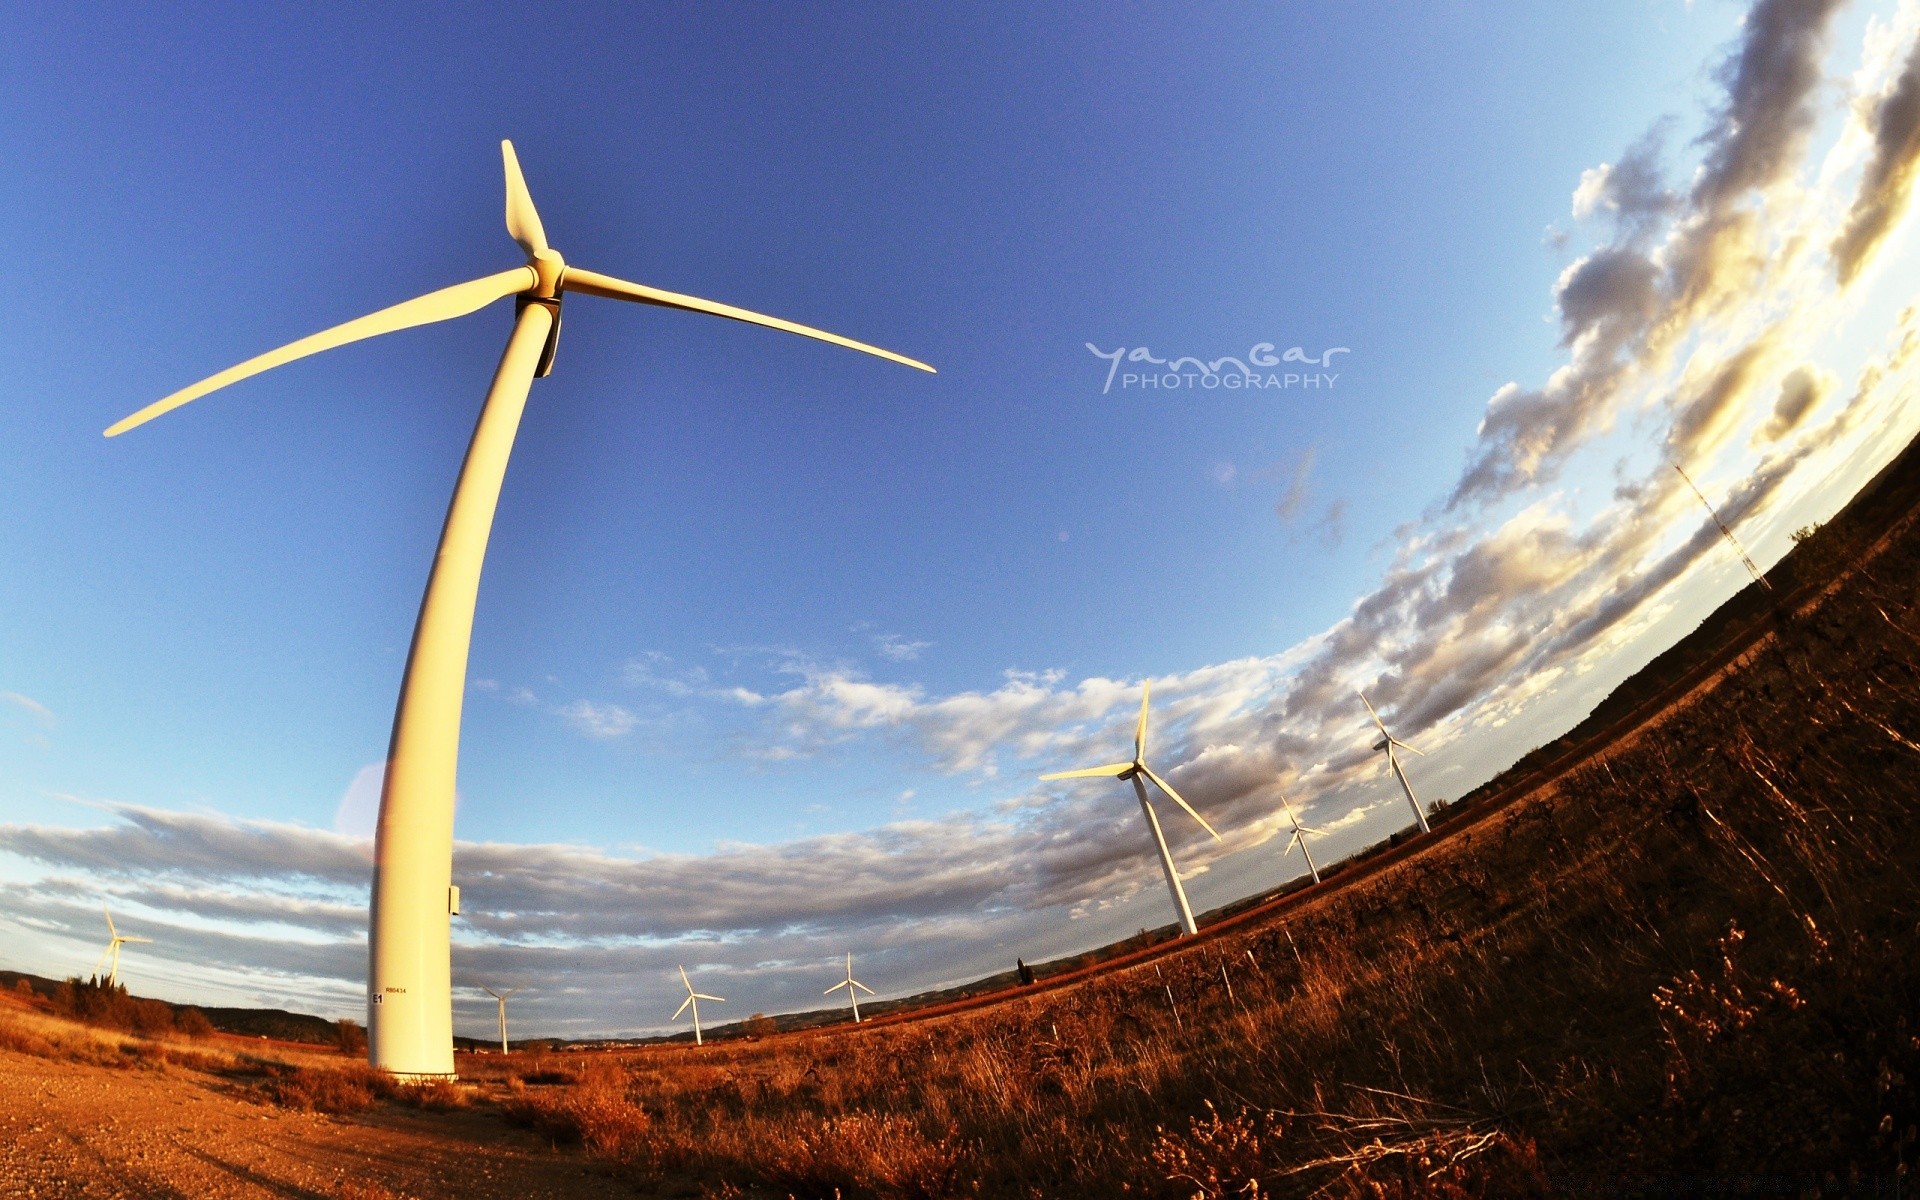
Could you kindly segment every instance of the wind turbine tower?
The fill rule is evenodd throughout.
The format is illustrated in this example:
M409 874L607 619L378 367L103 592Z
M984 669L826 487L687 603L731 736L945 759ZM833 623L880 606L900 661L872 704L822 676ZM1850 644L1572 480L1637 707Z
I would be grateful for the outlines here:
M424 594L399 692L378 819L369 932L368 1054L372 1065L406 1079L453 1078L449 919L459 911L451 870L456 765L469 646L484 553L512 446L534 378L548 376L554 364L563 301L574 293L713 315L795 333L932 372L925 363L834 334L717 302L637 284L570 265L549 245L511 144L503 141L507 230L528 257L524 265L417 297L269 351L167 396L106 429L111 438L209 393L297 359L374 336L464 316L511 295L516 313L458 478Z
M1134 757L1132 761L1040 776L1043 781L1076 778L1111 777L1131 782L1157 849L1183 934L1191 935L1197 932L1197 926L1166 840L1142 778L1150 780L1209 833L1217 842L1221 835L1163 779L1146 764L1144 754L1148 718L1150 682L1143 684L1143 695L1136 732Z
M498 1004L498 1024L502 1056L510 1053L507 1027L506 1004L509 997L524 989L524 985L501 993L489 988L481 989L495 998Z
M1360 696L1379 729L1382 739L1373 745L1373 751L1385 751L1390 770L1401 786L1423 833L1430 832L1430 826L1399 761L1397 750L1406 750L1416 755L1425 756L1423 752L1391 735L1369 700L1361 691Z
M1743 545L1730 528L1721 518L1716 510L1687 474L1677 463L1672 463L1674 468L1704 506L1723 537L1734 550L1750 575L1768 591L1772 590L1771 584L1745 550Z
M1283 859L1297 844L1302 852L1314 883L1321 883L1320 875L1312 857L1305 835L1310 832L1318 835L1324 831L1302 826L1288 800L1283 794L1282 801L1293 828L1293 832L1283 853Z
M103 910L110 933L110 941L93 970L93 978L99 979L101 967L110 963L107 976L108 986L115 986L118 982L117 977L121 946L130 943L152 943L150 938L118 934L109 911L103 905Z
M687 997L673 1015L672 1019L676 1019L691 1006L696 1045L703 1045L703 1037L698 1010L698 1001L704 999L715 1002L725 1002L724 998L697 992L693 989L683 965L678 970L687 992Z
M828 995L837 990L845 988L851 1001L853 1018L856 1024L862 1020L859 1012L856 988L871 995L875 994L872 989L854 979L851 967L851 955L849 951L846 957L846 975L844 980L826 989L824 993Z

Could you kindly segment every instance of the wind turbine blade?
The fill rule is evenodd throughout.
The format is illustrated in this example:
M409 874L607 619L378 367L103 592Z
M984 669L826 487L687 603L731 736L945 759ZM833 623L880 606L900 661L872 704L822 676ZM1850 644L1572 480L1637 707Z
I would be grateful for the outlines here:
M122 943L151 943L153 939L139 936L124 936L116 939Z
M700 999L705 999L716 1002L725 1002L725 998L713 995L694 993L693 996Z
M695 999L691 993L682 1003L670 1019L677 1019Z
M1221 840L1220 835L1200 814L1163 779L1142 763L1142 770L1155 784L1191 816L1217 840Z
M505 216L509 234L527 253L530 258L549 248L542 224L528 190L511 141L503 140L501 144L505 170L506 199Z
M1135 761L1144 761L1144 746L1148 720L1148 707L1150 692L1150 680L1145 680L1143 684L1143 692L1141 706L1136 730L1135 745L1136 749Z
M105 964L108 957L112 952L114 943L110 943L108 948L104 951L97 961L95 967L91 973L93 977L97 978L100 974L100 970Z
M1359 694L1383 736L1391 737L1377 711L1361 690Z
M371 337L467 315L495 301L532 287L538 278L530 266L518 268L423 295L288 344L248 360L161 399L106 429L105 436L115 437L202 396L275 367L327 350Z
M690 982L683 966L679 966L678 970L683 980L683 984L691 994L692 990Z
M830 994L834 991L848 986L850 981L843 981L834 985L824 990L823 994Z
M1043 775L1039 778L1044 781L1073 778L1115 777L1135 769L1136 763L1127 762Z
M1409 744L1396 738L1392 738L1389 734L1390 739L1395 745L1416 755L1424 757L1424 752Z
M111 917L110 911L103 904L103 910L110 933L110 937L117 937L117 931Z
M482 990L497 1000L504 1000L504 997L500 993L493 991L493 989L483 986Z
M849 980L855 986L871 995L876 994L873 990L862 983Z
M878 347L807 326L713 301L636 284L568 265L562 280L562 290L715 315L801 335L877 356L931 373L935 370L925 363Z

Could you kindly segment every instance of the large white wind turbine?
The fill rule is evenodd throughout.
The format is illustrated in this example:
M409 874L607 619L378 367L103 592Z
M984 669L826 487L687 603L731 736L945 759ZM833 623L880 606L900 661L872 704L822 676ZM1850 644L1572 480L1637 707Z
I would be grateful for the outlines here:
M524 985L502 993L486 987L481 988L495 998L498 1004L498 1025L501 1044L501 1054L506 1055L510 1052L507 1028L506 1003L509 997L524 989Z
M636 284L569 265L549 246L510 143L503 142L507 230L527 254L527 264L421 296L272 350L169 395L105 430L112 437L217 389L302 357L370 337L462 316L509 296L517 298L515 322L480 414L451 502L421 607L400 691L378 819L370 925L369 1056L373 1065L409 1079L453 1076L449 921L458 911L458 892L450 880L455 777L464 685L474 608L485 550L508 458L533 379L552 370L564 297L576 293L710 314L796 333L931 371L918 361L831 333L716 302Z
M851 1002L853 1019L858 1024L862 1019L859 1012L856 988L871 995L875 994L872 989L854 979L851 967L851 955L849 951L846 957L846 976L844 980L826 989L823 994L829 995L834 991L845 988Z
M150 938L118 934L109 911L103 905L103 910L110 935L110 942L97 962L92 974L95 979L99 979L101 966L110 964L106 978L109 986L116 985L121 946L130 943L152 943Z
M1302 826L1284 793L1281 798L1287 814L1291 822L1293 831L1286 847L1283 851L1283 858L1297 844L1302 852L1314 883L1321 883L1321 878L1310 852L1306 837L1307 833L1321 834L1323 831Z
M717 1002L725 1002L724 998L696 992L693 988L683 966L678 970L687 992L687 997L673 1015L673 1019L677 1020L681 1013L691 1007L694 1031L696 1036L696 1045L703 1045L703 1037L698 1010L698 1001L702 999Z
M1430 832L1430 826L1399 761L1397 750L1404 749L1416 755L1425 756L1423 752L1391 735L1369 700L1361 691L1360 696L1379 729L1382 739L1373 745L1373 751L1385 751L1390 770L1401 786L1423 833Z
M1149 800L1142 776L1150 780L1192 817L1218 841L1220 836L1207 821L1166 782L1147 765L1144 758L1151 681L1143 685L1143 695L1136 731L1134 758L1128 762L1043 775L1045 781L1074 778L1112 777L1132 783L1157 848L1183 933L1189 935L1197 932L1196 924L1160 824Z

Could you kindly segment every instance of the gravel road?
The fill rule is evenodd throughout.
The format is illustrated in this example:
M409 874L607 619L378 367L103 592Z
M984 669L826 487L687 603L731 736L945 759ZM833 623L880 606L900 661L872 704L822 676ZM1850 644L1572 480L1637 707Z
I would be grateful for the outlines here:
M0 1052L0 1197L157 1197L205 1200L276 1197L321 1200L423 1200L442 1197L505 1198L670 1196L691 1194L676 1188L654 1189L506 1125L487 1110L432 1113L386 1108L362 1116L340 1117L285 1111L252 1101L232 1082L182 1071L120 1070Z

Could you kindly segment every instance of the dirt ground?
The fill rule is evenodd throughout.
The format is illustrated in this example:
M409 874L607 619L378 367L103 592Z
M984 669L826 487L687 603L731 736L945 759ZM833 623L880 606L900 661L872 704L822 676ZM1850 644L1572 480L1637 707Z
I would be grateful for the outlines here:
M115 1069L0 1052L0 1197L162 1197L201 1200L280 1197L322 1200L380 1200L462 1198L623 1197L688 1195L687 1191L638 1185L566 1148L557 1149L485 1111L425 1113L386 1107L360 1118L285 1111L250 1100L231 1082L190 1072Z

